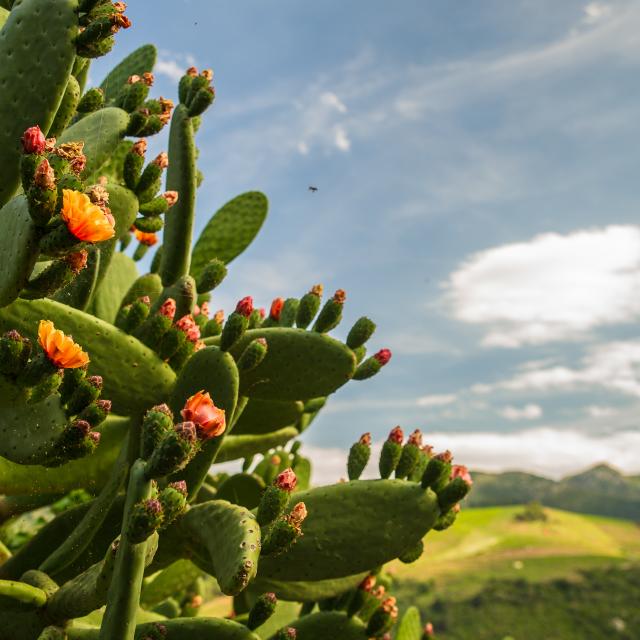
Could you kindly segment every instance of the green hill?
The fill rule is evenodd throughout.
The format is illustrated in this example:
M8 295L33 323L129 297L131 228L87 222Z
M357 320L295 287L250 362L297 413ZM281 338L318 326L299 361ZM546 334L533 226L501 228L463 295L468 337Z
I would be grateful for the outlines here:
M629 629L640 629L636 604L640 599L640 581L637 568L640 564L640 530L636 524L628 521L545 508L546 521L519 521L516 516L524 511L522 506L467 509L462 511L454 527L439 534L430 534L425 540L425 554L411 566L396 562L389 568L397 581L393 589L402 606L417 605L426 619L431 619L446 640L499 640L509 636L515 640L571 640L581 638L637 638ZM591 636L584 633L596 613L601 617L608 616ZM612 625L624 625L624 630L614 631Z
M575 512L601 515L640 521L640 479L636 476L625 476L608 465L598 465L582 473L557 481L521 472L509 472L498 474L474 473L474 488L468 500L469 506L479 507L521 504L536 501L548 506Z

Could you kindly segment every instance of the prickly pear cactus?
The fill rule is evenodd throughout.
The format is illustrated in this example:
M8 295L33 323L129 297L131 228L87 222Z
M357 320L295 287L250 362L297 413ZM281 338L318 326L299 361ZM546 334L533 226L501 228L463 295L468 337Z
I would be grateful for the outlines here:
M215 100L211 70L188 69L178 86L179 104L152 94L155 48L148 44L125 58L98 87L85 87L90 60L111 50L117 30L130 27L123 3L92 0L2 0L0 12L0 520L0 640L75 639L116 640L390 638L398 613L384 564L397 558L409 563L421 556L425 534L450 527L472 482L465 467L452 466L450 452L435 455L417 430L406 439L398 426L381 447L378 480L360 480L371 458L371 437L365 433L351 448L345 470L349 481L325 487L311 487L311 463L296 440L340 386L376 375L392 356L387 348L366 356L375 324L364 316L350 329L345 344L329 334L340 323L346 295L341 289L324 300L320 284L299 297L275 298L267 313L246 296L229 312L211 312L215 289L227 275L227 265L247 248L266 220L268 205L265 195L249 190L218 209L197 239L193 237L199 173L196 136L202 117ZM434 633L411 608L396 627L398 640L419 640ZM202 615L208 599L219 592L233 597L233 612L225 619ZM147 139L168 126L168 151L147 159ZM215 463L243 459L241 474L219 474ZM137 263L156 245L150 273L139 274Z

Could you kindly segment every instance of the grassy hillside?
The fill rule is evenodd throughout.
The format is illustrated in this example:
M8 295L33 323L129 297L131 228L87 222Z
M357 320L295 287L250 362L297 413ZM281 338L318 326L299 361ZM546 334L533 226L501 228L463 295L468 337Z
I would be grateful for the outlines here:
M640 559L640 527L628 521L545 509L548 521L522 522L516 519L523 506L464 509L453 528L439 534L430 534L425 540L425 552L421 559L409 566L396 562L390 567L397 581L393 589L403 607L414 604L420 608L425 619L432 619L440 632L437 636L450 640L499 640L509 635L516 640L571 640L581 638L639 638L628 631L636 622L635 604L640 600L640 582L637 569L631 570ZM594 613L607 618L597 633L584 635L585 626L578 625L579 620L591 620ZM612 624L624 624L624 630L613 633ZM556 628L548 627L551 620Z
M474 473L474 489L469 498L469 505L476 507L522 504L532 501L538 501L546 505L570 511L630 519L640 522L640 481L637 476L625 476L608 465L599 465L582 473L556 481L521 472L510 472L498 474Z
M640 559L640 529L634 522L572 513L546 508L547 522L521 522L516 520L516 515L524 510L522 506L463 509L453 527L441 533L432 532L425 539L425 552L417 562L407 565L397 562L390 566L397 580L418 583L423 592L434 586L439 596L459 598L473 595L491 578L522 579L537 581L576 576L579 570L619 564Z

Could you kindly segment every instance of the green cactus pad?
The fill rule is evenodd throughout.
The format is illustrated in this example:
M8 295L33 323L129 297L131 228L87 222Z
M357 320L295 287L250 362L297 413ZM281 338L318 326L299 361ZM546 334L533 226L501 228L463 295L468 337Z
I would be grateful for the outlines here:
M141 297L148 296L153 304L160 296L162 292L162 286L160 278L157 274L153 274L149 273L141 276L136 280L133 283L125 295L122 300L121 306L129 304Z
M87 162L83 175L88 177L98 171L110 158L123 138L129 122L129 114L123 110L115 107L108 107L91 113L68 128L59 139L60 143L68 142L85 141L84 152Z
M81 91L78 81L73 75L70 75L66 89L56 115L48 133L48 137L56 137L60 136L71 120L76 111L76 108L80 99Z
M275 558L262 558L261 563L261 575L267 578L297 581L330 579L358 573L383 564L401 555L403 551L420 540L431 528L440 514L435 494L429 490L423 490L418 484L395 480L375 480L371 481L356 481L321 487L298 493L292 503L304 501L309 515L302 525L303 535L289 552Z
M245 435L266 434L294 424L299 420L303 410L303 403L299 401L274 401L251 398L234 427L233 435Z
M285 581L268 579L259 575L251 585L251 592L257 594L265 592L274 592L280 600L299 602L314 602L339 595L357 587L368 574L368 571L356 575L332 579L308 581Z
M238 398L238 372L232 357L227 353L213 347L207 347L197 352L190 358L178 377L169 405L177 416L189 397L201 390L210 392L215 405L225 411L227 422L233 416ZM190 497L195 496L219 450L223 437L218 437L206 441L195 457L179 475L180 478L186 480Z
M369 640L365 625L357 618L349 618L346 613L334 611L320 611L300 618L291 622L289 626L297 630L296 640L324 640L328 638L334 638L342 640ZM271 640L276 637L272 636Z
M227 264L244 251L253 240L259 231L266 217L268 209L268 201L264 193L252 191L240 195L227 203L213 215L201 233L194 247L191 260L191 274L197 279L208 262L216 258Z
M266 338L268 346L267 356L259 366L243 375L241 379L240 393L249 397L271 400L295 400L327 395L335 391L350 379L355 369L355 359L352 351L342 343L326 335L297 329L271 328L250 330L230 349L233 356L238 358L249 343L257 338ZM218 339L209 339L204 342L214 342Z
M26 198L22 196L18 196L6 204L0 211L0 307L4 307L14 301L26 284L35 264L37 256L37 231L29 214Z
M97 247L91 247L88 253L87 265L75 278L72 282L55 293L52 297L55 300L71 307L84 311L88 306L96 286L101 262L101 250Z
M157 53L155 46L148 44L140 47L134 51L121 61L106 77L99 87L104 91L105 101L112 101L117 97L128 78L132 75L138 75L142 76L143 73L152 71L156 61Z
M244 507L251 510L259 505L261 495L265 488L265 484L261 477L252 474L242 473L231 475L219 487L216 496L217 499L226 500L230 502Z
M106 176L110 184L108 188L110 189L112 184L116 184L120 186L124 186L124 158L133 146L133 141L126 139L119 142L116 148L107 162L100 167L99 171L88 177L87 180L90 183L96 182L99 177L103 175Z
M138 278L138 272L134 261L123 253L117 252L112 256L110 264L100 286L96 288L90 308L91 313L102 320L113 324L123 298L129 289Z
M298 431L293 427L286 427L270 433L259 435L229 435L224 438L218 454L216 458L216 462L222 462L244 458L260 453L275 447L282 446L299 435Z
M150 608L167 598L185 591L197 578L203 575L203 571L187 559L182 559L175 562L148 580L143 586L141 597L141 604L146 607Z
M173 525L167 529L161 540L159 555L160 562L172 561L180 556L187 557L204 571L215 577L223 593L230 595L238 595L256 575L260 550L261 532L254 515L246 509L223 500L214 500L193 506Z
M417 607L413 606L407 609L400 622L395 636L396 640L421 640L423 636L423 630L420 616L420 612Z
M181 618L163 621L162 625L166 630L166 634L162 636L163 640L192 640L196 638L209 638L217 640L260 640L260 638L243 625L231 620L205 617L201 618ZM142 625L138 625L136 629L135 640L142 640L146 637L153 637L149 635L153 630L155 624L150 623Z
M76 0L23 0L15 4L0 34L0 138L0 206L5 204L15 192L19 184L19 169L22 150L20 141L25 129L38 124L44 133L48 131L57 111L67 86L68 80L76 55L74 42L78 24Z
M97 491L108 477L108 473L118 454L120 447L129 427L129 419L117 416L109 416L103 424L95 429L101 433L101 442L93 455L66 463L57 468L16 464L4 458L0 458L0 494L9 495L44 495L54 493L65 493L77 488L84 488L90 491Z
M173 114L170 131L169 144L169 155L171 159L167 172L166 189L178 191L179 195L178 202L171 207L165 215L164 245L161 267L162 282L166 286L172 285L179 277L189 274L190 252L194 220L196 185L196 151L192 124L184 105L178 105Z
M88 351L91 361L89 367L90 374L98 374L104 377L103 397L112 400L114 412L120 414L138 413L166 399L175 382L175 375L171 368L160 360L155 353L134 338L120 331L108 323L85 313L46 299L28 302L20 300L0 311L0 329L4 331L15 328L24 335L33 338L41 319L51 319L57 328L73 336L76 341Z
M43 464L54 452L54 444L68 424L68 419L60 402L60 396L55 394L38 403L27 402L21 395L21 391L11 385L0 382L0 455L13 462L21 464Z

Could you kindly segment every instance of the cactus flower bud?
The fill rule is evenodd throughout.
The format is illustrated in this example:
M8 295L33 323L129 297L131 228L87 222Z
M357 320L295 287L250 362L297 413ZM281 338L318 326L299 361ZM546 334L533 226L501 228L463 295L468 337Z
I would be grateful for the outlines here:
M175 315L177 307L176 302L173 298L167 298L162 304L159 309L159 314L160 314L171 319L173 319Z
M274 483L278 488L289 493L291 493L295 488L297 484L297 478L295 473L292 468L287 468L278 475Z
M397 426L391 431L387 440L383 443L379 463L379 471L383 479L389 478L391 474L396 468L400 460L403 450L402 446L403 434L401 427Z
M381 366L385 366L390 360L392 356L391 350L385 348L378 351L373 357L379 362Z
M254 630L261 626L274 614L277 602L276 594L272 593L265 593L258 597L256 601L250 610L247 625L250 630Z
M134 235L137 240L143 245L149 247L154 246L158 242L158 238L156 233L150 232L143 232L134 227Z
M355 480L359 479L370 458L371 450L371 433L365 433L360 438L351 448L349 454L347 466L349 480Z
M201 338L200 329L192 315L185 315L176 322L175 326L184 333L189 341L195 343Z
M398 609L396 605L396 599L388 596L374 612L368 622L366 632L368 636L379 636L383 634L391 628L397 619L398 615Z
M174 190L172 191L167 191L163 193L161 197L165 200L169 208L173 206L178 202L179 196L179 192Z
M302 524L306 518L308 514L305 503L299 501L293 508L289 514L288 518L290 523L300 528Z
M340 322L342 318L343 305L346 299L346 294L344 290L338 289L334 294L334 296L327 301L322 308L313 326L313 331L322 333L326 333L336 327Z
M396 467L395 474L397 478L407 478L411 474L418 463L422 454L421 448L422 444L422 434L420 430L415 430L409 437L407 444L403 448L401 456Z
M186 70L186 75L190 77L195 77L198 75L198 71L196 67L192 66Z
M269 316L272 320L279 321L282 310L284 303L284 298L279 297L274 299L271 304Z
M237 303L235 311L246 318L250 318L249 317L253 311L253 300L251 296L246 296Z
M423 634L423 640L426 640L430 638L433 638L435 634L434 627L434 626L431 622L427 622L424 627Z
M47 357L56 368L62 368L66 369L83 367L89 363L89 357L78 344L76 344L70 336L66 336L62 331L55 329L53 322L46 320L41 320L38 329L38 341L44 352Z
M36 186L41 189L55 189L56 185L55 173L54 170L47 159L44 157L35 170L33 181Z
M449 450L432 457L429 461L424 472L421 482L423 488L430 488L437 492L444 488L450 479L452 469L451 464L453 457Z
M149 87L153 86L154 82L154 74L150 72L144 72L142 77L142 81Z
M254 369L261 364L267 354L268 348L266 339L262 338L257 338L249 343L249 344L238 359L237 364L238 370L245 373Z
M153 160L153 164L157 165L160 169L166 169L169 164L169 160L167 152L162 152Z
M382 367L388 363L392 355L390 349L380 349L377 353L363 361L358 367L353 376L353 380L364 380L370 378L378 373Z
M451 471L450 477L452 480L456 478L461 478L467 485L472 486L473 482L471 475L468 470L466 466L462 465L453 465Z
M132 147L131 152L141 157L145 156L147 148L147 141L145 138L141 138L134 143Z
M143 542L155 531L161 526L164 516L162 506L159 500L153 498L143 501L134 505L130 514L126 533L131 542L135 544Z
M224 432L226 427L225 416L225 411L215 406L215 405L209 394L202 390L188 398L181 413L184 420L191 421L197 425L198 433L200 439L205 440L219 436Z
M41 154L45 149L46 139L39 126L35 124L35 126L28 128L24 133L21 139L24 153L31 154Z

